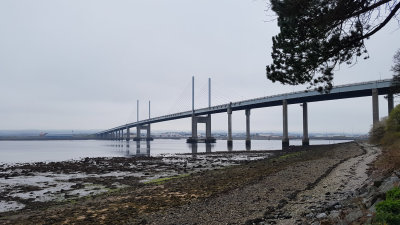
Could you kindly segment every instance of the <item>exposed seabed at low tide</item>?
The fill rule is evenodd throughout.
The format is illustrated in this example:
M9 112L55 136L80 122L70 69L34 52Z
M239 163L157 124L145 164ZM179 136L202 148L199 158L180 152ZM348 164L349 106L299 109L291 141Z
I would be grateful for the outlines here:
M125 187L139 186L144 183L157 181L164 178L184 175L212 169L216 169L249 161L263 159L268 157L273 153L258 151L256 152L221 153L199 154L165 155L161 157L149 157L145 156L125 158L126 157L102 158L87 158L80 160L57 162L20 163L12 165L4 164L0 166L0 213L28 208L33 208L38 205L54 202L71 201L78 198L99 194L106 192L118 190Z

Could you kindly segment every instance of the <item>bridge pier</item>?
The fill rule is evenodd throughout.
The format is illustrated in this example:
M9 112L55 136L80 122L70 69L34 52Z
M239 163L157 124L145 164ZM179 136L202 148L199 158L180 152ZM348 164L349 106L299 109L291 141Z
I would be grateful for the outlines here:
M282 149L285 149L289 147L288 127L288 114L287 101L286 99L282 101L283 115L283 128L282 145Z
M308 129L308 115L307 102L305 102L302 104L303 108L303 134L302 145L305 146L309 146L309 142Z
M245 142L246 148L248 151L251 147L251 143L250 126L250 109L246 109L245 111L246 119L246 140Z
M231 105L229 105L227 110L228 118L228 132L227 143L228 149L232 149L233 145L232 132L232 112Z
M147 134L145 139L146 141L150 141L154 140L151 136L150 124L146 124L148 125L139 125L135 128L137 129L137 134L135 138L134 137L134 141L140 141L141 139L141 130L146 130L146 134Z
M388 103L388 114L390 114L394 107L394 105L393 94L391 93L389 93L387 97Z
M130 140L130 128L128 127L126 127L127 131L126 136L126 141L129 142Z
M215 138L211 136L211 115L203 116L198 116L192 115L192 136L188 138L186 142L189 143L196 143L203 140L199 140L197 132L197 124L200 123L205 123L206 125L206 137L203 142L208 143L215 143L216 141L216 139Z
M376 89L372 89L372 103L373 119L373 125L375 125L378 121L379 123L379 109L378 94L378 90Z

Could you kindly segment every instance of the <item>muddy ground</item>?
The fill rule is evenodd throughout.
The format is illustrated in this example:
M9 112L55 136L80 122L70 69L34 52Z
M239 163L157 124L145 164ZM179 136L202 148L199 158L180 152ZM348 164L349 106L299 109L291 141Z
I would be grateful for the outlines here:
M0 224L7 224L176 224L226 224L279 223L286 220L296 223L300 223L304 214L294 215L288 210L291 203L296 201L298 195L316 187L340 165L353 158L367 154L365 147L353 142L323 146L313 146L295 149L291 152L281 152L274 155L270 152L249 152L203 155L186 155L167 158L140 157L136 158L89 158L79 161L26 164L10 166L4 165L0 166L0 210Z

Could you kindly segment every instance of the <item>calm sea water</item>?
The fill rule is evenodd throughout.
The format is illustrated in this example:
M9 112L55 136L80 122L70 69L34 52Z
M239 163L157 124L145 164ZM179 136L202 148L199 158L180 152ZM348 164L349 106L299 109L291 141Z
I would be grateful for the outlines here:
M87 157L129 157L137 155L149 155L154 156L168 154L182 153L227 151L227 144L225 140L218 140L213 144L198 143L196 148L186 143L184 139L179 140L161 139L157 139L150 142L140 142L139 146L136 142L130 141L128 146L127 141L95 140L52 141L0 141L0 163L17 163L28 162L51 161L61 161L73 159L77 159ZM251 150L277 150L281 149L281 140L252 140L251 145ZM347 141L333 140L310 140L310 145L339 143ZM233 147L232 151L246 150L244 140L237 140L233 142ZM291 140L290 145L301 145L301 140Z

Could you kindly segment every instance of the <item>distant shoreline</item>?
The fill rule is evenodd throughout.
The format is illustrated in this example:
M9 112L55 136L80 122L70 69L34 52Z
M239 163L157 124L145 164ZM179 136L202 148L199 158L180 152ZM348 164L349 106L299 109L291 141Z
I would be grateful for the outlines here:
M66 140L99 140L97 139L92 137L88 137L86 136L84 137L0 137L0 141L45 141ZM332 137L311 137L308 139L313 140L364 140L367 138L357 137L356 137L334 136L330 136ZM252 137L252 140L280 140L283 138L281 137L265 137L255 136L257 137ZM183 138L165 137L154 137L154 139L170 139L177 140L181 139L184 140L187 138L181 137ZM298 140L303 138L297 136L295 137L289 137L291 141L292 140ZM232 140L245 140L245 137L237 137ZM216 137L217 140L226 140L226 137Z

